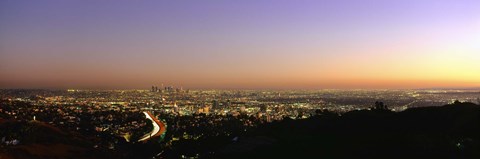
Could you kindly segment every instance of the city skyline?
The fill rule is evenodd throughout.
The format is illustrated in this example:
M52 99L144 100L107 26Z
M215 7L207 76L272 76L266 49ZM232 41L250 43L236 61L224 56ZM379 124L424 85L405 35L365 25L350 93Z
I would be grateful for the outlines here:
M355 1L351 0L297 1L250 1L232 2L210 1L169 2L157 1L10 1L0 1L0 88L101 89L147 89L152 85L162 84L194 89L377 89L450 88L480 87L480 2L472 0L381 1L377 0Z

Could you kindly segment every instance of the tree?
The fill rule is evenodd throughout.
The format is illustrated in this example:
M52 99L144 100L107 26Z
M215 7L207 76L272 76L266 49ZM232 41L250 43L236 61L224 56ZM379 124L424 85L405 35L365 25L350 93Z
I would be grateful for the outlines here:
M388 110L387 104L386 106L383 102L376 101L375 104L375 105L374 109L377 110Z
M458 100L456 100L455 99L454 104L460 104L462 103Z

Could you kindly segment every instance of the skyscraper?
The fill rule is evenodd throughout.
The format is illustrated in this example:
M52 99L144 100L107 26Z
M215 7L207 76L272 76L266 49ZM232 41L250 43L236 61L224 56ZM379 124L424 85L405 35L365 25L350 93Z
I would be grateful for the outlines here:
M219 102L217 100L213 100L212 104L214 109L219 109Z

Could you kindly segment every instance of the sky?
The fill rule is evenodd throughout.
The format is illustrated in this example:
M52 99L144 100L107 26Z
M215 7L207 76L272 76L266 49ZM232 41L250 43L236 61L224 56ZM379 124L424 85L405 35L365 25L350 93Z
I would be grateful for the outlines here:
M480 1L475 0L265 0L222 1L218 0L153 1L95 0L1 0L0 5L0 88L95 89L145 89L161 84L193 89L401 89L441 87L480 87Z

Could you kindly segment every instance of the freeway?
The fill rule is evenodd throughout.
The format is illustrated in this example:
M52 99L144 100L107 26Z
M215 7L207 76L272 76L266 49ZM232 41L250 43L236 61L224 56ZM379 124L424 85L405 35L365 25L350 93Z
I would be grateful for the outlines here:
M151 132L147 134L146 134L137 141L141 142L139 141L145 141L153 137L159 136L166 132L166 128L164 123L155 118L150 112L142 112L145 114L146 118L152 121L153 128Z

